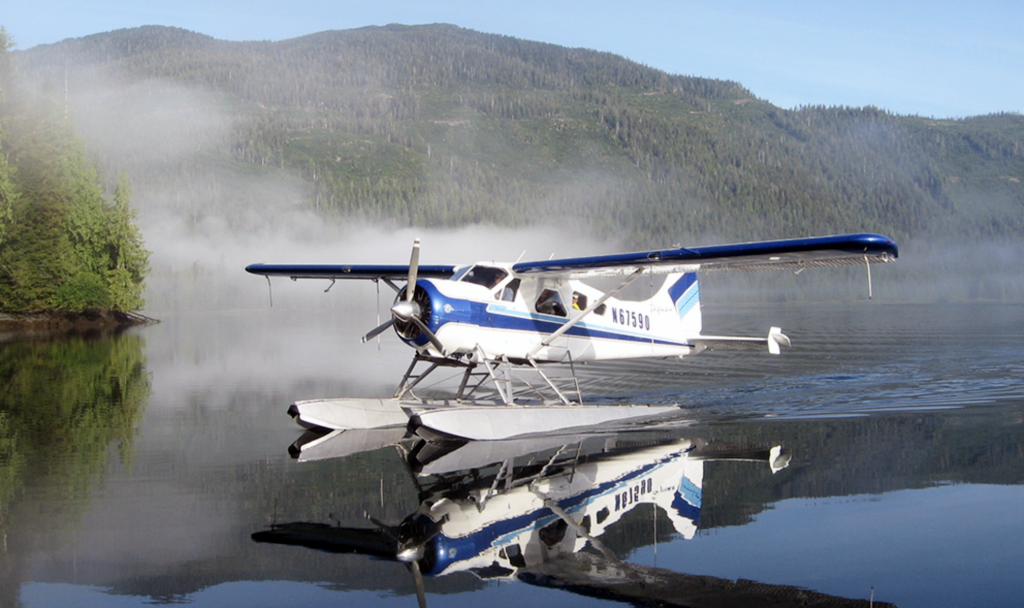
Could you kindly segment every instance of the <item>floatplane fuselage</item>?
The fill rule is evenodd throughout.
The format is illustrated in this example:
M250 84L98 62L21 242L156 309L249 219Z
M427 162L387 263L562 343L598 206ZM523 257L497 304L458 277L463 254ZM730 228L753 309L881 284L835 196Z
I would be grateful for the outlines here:
M577 384L575 401L544 374L541 365L623 359L683 357L709 349L765 349L776 355L791 341L775 326L761 337L703 335L698 273L716 270L804 269L809 267L854 264L869 264L894 261L899 252L895 243L886 237L869 233L695 248L685 248L528 262L457 265L419 265L419 239L414 244L409 265L249 265L247 271L257 275L335 280L352 279L383 281L397 291L389 320L364 335L364 343L392 326L400 339L417 351L392 400L318 400L304 417L300 403L290 409L297 420L330 428L345 428L350 411L325 416L325 410L356 407L361 421L367 409L400 411L428 427L423 415L434 416L432 405L413 398L411 390L438 367L459 367L465 374L454 400L461 407L475 405L476 389L488 381L495 390L497 402L511 406L524 401L509 372L513 367L537 372L559 406L581 406ZM638 278L664 275L661 287L648 299L636 301L616 297ZM538 413L521 428L556 430L550 415ZM605 292L586 282L595 278L612 279L614 287ZM630 418L657 411L631 409L622 412ZM590 419L578 408L566 422ZM594 412L594 422L606 422L609 411ZM389 425L404 418L393 414L378 420ZM440 430L445 433L464 433L462 427ZM426 365L426 371L417 371L417 365ZM505 423L494 419L494 427Z
M625 301L610 297L581 281L562 279L541 279L526 281L516 277L510 265L481 263L460 270L447 280L427 279L417 282L417 297L430 302L426 323L445 351L441 354L422 331L399 331L399 335L410 345L426 354L542 362L576 362L653 357L675 357L691 354L697 347L701 329L698 283L696 273L670 274L659 292L645 301ZM480 276L487 277L487 282L478 282Z

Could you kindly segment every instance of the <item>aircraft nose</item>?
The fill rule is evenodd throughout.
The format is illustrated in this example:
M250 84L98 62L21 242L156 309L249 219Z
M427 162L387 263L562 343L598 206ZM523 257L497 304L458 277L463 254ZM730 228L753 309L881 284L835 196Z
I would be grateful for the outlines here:
M391 309L392 314L398 319L404 322L408 322L419 313L419 309L415 302L405 300L401 300L393 305Z

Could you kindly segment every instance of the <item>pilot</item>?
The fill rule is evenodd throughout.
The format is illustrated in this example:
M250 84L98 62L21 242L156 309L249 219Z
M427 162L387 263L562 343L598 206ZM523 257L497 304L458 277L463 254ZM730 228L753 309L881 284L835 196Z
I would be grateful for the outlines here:
M573 296L572 305L573 309L578 311L582 309L581 308L579 304L579 294L575 292L574 291Z

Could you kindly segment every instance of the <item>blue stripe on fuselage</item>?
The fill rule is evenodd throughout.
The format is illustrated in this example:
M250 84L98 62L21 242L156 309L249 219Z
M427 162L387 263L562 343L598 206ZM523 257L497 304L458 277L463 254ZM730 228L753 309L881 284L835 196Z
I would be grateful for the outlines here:
M472 315L472 322L484 326L502 330L550 333L556 330L569 320L568 318L549 315L527 313L504 306L495 304L473 303L475 313L478 305L480 313ZM564 334L568 336L641 342L679 346L691 346L688 343L664 339L651 334L644 334L637 332L617 331L601 326L596 326L582 321L571 328Z

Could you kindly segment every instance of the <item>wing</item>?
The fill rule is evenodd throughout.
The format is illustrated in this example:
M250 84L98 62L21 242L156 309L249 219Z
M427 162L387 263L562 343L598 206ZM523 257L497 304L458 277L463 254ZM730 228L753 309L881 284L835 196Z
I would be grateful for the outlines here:
M410 265L347 265L313 264L252 264L246 267L246 271L253 274L265 276L281 276L296 279L360 279L364 280L383 279L395 279L404 280L409 277ZM418 265L418 276L429 278L448 278L454 274L457 266L437 265Z
M875 234L849 234L841 235L690 248L685 248L517 263L512 267L516 274L578 279L628 274L642 268L658 273L724 270L745 271L804 268L894 261L898 256L898 245L890 238Z

